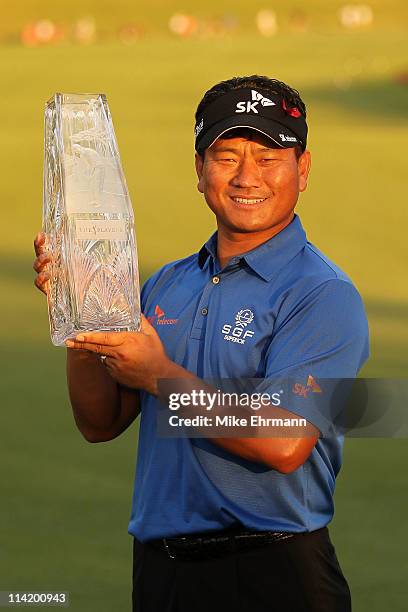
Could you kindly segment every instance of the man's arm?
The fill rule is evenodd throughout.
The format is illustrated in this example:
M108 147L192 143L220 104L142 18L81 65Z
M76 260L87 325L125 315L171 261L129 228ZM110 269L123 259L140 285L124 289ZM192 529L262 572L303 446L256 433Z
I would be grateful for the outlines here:
M349 282L335 278L321 284L309 293L307 303L303 300L301 309L296 302L292 305L275 333L266 356L265 379L277 376L295 376L298 380L307 375L338 380L354 377L367 355L368 334L366 317L359 294ZM205 388L205 383L193 374L169 359L157 333L143 316L141 332L79 334L74 341L67 341L67 346L79 350L84 349L107 356L105 363L110 375L121 384L136 389L142 389L154 395L159 396L158 381L162 379L172 380L183 389ZM319 436L318 428L327 426L327 419L301 400L302 406L293 395L290 408L295 407L295 414L274 406L276 418L300 416L307 420L307 431L302 431L301 437L248 438L218 438L213 441L224 448L249 460L259 462L285 473L293 471L303 464L312 450ZM167 403L168 397L160 391L160 397Z
M306 427L302 427L299 432L292 428L290 437L286 437L288 432L288 427L282 428L274 427L274 437L263 437L259 438L251 437L211 437L212 442L230 452L248 460L263 464L282 473L289 473L294 471L304 463L312 451L320 435L319 430L308 421ZM153 391L165 404L169 405L169 397L172 392L187 393L191 397L194 390L204 390L210 393L215 392L205 382L174 362L169 361L165 372L163 384L159 383ZM269 405L258 411L257 415L278 419L296 419L297 415L281 407ZM224 406L220 406L215 403L211 411L211 415L224 416L230 414L230 406L227 411ZM201 412L189 406L183 411L178 412L184 416L192 417ZM237 416L241 410L243 416L249 416L238 406L234 406L234 412ZM295 437L298 432L300 437Z
M75 421L79 430L88 442L101 442L110 440L118 436L133 422L140 412L140 400L138 390L125 387L116 382L109 374L97 355L86 351L77 351L67 348L67 380L70 399Z
M165 392L157 385L160 379L172 379L177 385L179 391L188 392L188 390L206 388L205 383L193 374L167 357L160 339L156 332L143 315L141 332L107 333L92 333L80 334L75 341L70 339L66 344L77 352L79 348L95 352L95 358L99 361L98 355L108 355L105 366L113 378L130 387L143 389L167 403L169 394L175 388ZM215 443L229 451L251 461L261 463L284 473L294 471L307 459L319 436L318 430L309 423L307 432L302 431L302 437L278 438L220 438L212 439ZM274 413L270 412L268 416L286 417L295 416L285 410L273 407ZM98 410L97 403L94 410Z

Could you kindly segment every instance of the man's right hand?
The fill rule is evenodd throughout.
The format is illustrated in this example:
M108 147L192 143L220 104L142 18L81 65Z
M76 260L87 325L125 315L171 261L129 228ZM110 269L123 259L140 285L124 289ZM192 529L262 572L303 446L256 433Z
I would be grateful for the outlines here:
M34 246L36 257L33 264L33 268L37 273L34 283L37 288L45 294L48 292L48 283L50 276L46 269L47 264L52 261L52 257L45 249L45 234L39 231L34 241Z

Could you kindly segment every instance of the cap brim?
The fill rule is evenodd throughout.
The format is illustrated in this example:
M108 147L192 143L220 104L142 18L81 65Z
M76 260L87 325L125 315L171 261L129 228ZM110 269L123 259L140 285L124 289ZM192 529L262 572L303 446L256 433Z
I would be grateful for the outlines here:
M254 115L245 115L245 117L239 116L232 116L221 121L212 126L198 141L196 145L196 150L201 151L209 147L219 138L227 132L233 129L240 128L248 128L257 131L272 140L276 147L283 148L292 148L296 146L302 146L301 142L294 133L282 124L272 120ZM289 140L284 139L289 138Z

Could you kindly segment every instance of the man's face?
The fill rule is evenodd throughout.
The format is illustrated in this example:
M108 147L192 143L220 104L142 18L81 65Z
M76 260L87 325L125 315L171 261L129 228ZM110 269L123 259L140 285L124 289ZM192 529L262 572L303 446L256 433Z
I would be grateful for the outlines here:
M196 169L199 180L198 189L204 195L208 205L216 216L219 229L225 229L233 232L252 233L261 233L285 226L292 219L295 206L300 192L306 189L310 163L310 153L306 150L298 160L294 148L271 148L272 140L252 130L230 132L230 137L220 138L210 147L206 149L204 159L196 154Z

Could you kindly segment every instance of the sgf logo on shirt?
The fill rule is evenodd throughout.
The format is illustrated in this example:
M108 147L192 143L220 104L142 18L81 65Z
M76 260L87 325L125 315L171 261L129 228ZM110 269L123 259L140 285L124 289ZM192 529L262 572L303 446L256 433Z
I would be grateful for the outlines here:
M245 344L246 339L251 337L254 335L254 331L246 328L254 321L254 313L249 309L241 309L235 316L235 325L225 324L222 328L221 332L224 336L224 340L241 344Z

